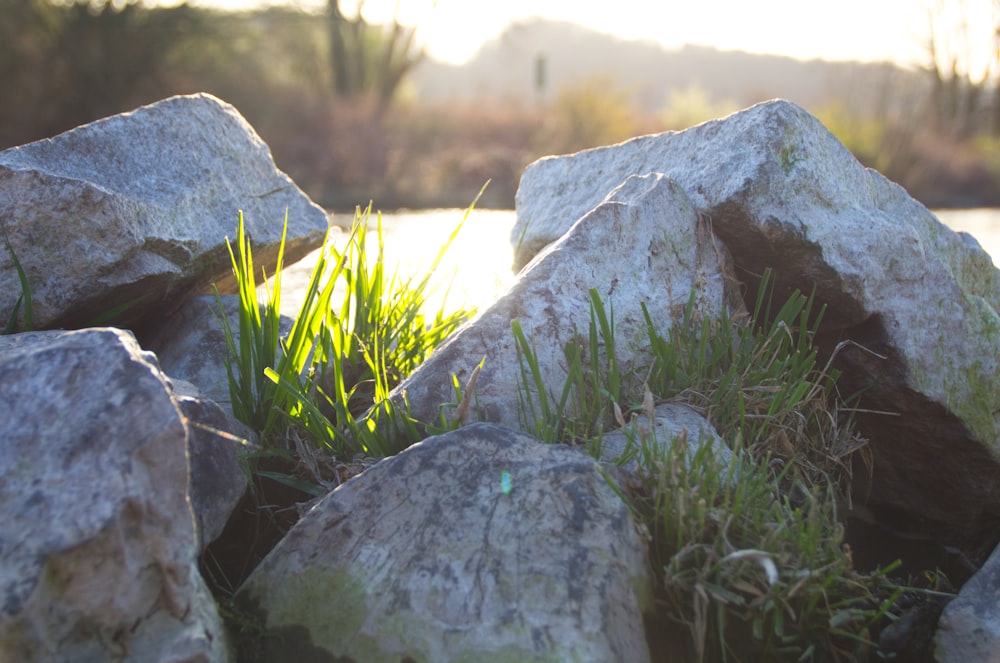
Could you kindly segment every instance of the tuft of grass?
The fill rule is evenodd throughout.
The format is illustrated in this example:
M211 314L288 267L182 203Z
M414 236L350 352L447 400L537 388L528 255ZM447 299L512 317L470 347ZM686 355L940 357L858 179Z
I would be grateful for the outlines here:
M250 239L245 233L242 210L239 214L235 251L227 238L227 246L236 279L239 299L238 335L234 333L216 289L214 289L219 310L219 319L226 341L230 361L226 364L233 415L267 440L276 421L275 403L277 392L274 382L264 373L266 369L280 366L282 374L292 370L302 344L291 352L280 352L280 282L287 228L287 213L284 223L275 270L273 286L267 287L264 302L258 302L256 273ZM262 269L261 277L266 284L267 274Z
M597 291L590 289L590 319L586 339L579 335L564 346L564 355L566 360L567 378L558 396L547 389L533 345L523 331L518 320L512 321L512 329L520 367L520 378L518 386L518 408L521 427L544 442L584 443L597 439L609 422L609 418L622 397L622 379L618 367L614 344L614 311L606 309Z
M724 313L718 320L695 319L691 300L682 321L665 336L658 334L647 311L643 308L649 341L654 357L647 380L650 389L660 398L683 402L702 412L716 429L741 442L756 459L769 455L776 466L792 465L785 478L806 487L829 480L835 482L843 499L848 500L852 468L851 457L858 453L868 466L866 441L857 436L852 426L849 411L840 400L835 386L840 374L832 368L833 355L820 367L817 350L812 341L823 317L823 308L816 312L813 298L796 291L774 313L768 272L764 274L750 320L733 321Z
M338 251L331 233L326 235L303 298L302 306L289 333L283 336L279 329L283 234L274 280L259 303L251 248L240 215L236 250L230 252L240 297L239 343L224 316L222 322L230 357L228 369L234 415L260 434L264 447L273 452L289 446L289 438L305 438L305 445L341 459L357 455L386 456L422 438L429 422L416 422L410 417L404 400L402 405L390 401L387 394L473 313L465 308L446 314L444 301L436 311L428 314L426 304L433 292L433 274L471 212L471 205L423 276L405 276L387 272L384 263L384 237L381 215L377 216L375 247L370 246L371 205L365 210L358 209L344 249ZM302 443L293 455L302 456Z
M828 362L820 366L813 339L822 317L811 298L797 292L775 309L766 274L752 315L742 320L698 318L691 300L682 318L665 335L658 332L644 306L652 363L621 375L615 354L614 317L593 291L588 336L565 346L567 379L560 389L548 389L530 341L515 320L513 331L521 366L519 390L523 426L547 442L582 444L599 457L601 433L616 424L625 428L630 441L625 457L636 459L639 468L624 484L610 481L648 535L656 580L656 607L648 632L670 634L659 652L669 660L698 661L772 660L776 661L857 660L875 651L878 630L906 590L888 578L893 566L865 574L855 572L838 519L838 506L848 502L853 457L867 452L836 392L837 375ZM655 404L668 401L682 402L704 414L733 451L727 460L711 444L689 445L687 439L655 440Z
M471 316L471 311L445 312L444 301L432 316L425 311L432 287L431 278L468 216L471 207L422 276L401 277L398 273L387 274L384 263L384 239L381 215L377 216L375 258L369 257L367 226L371 207L357 219L352 238L343 254L336 257L343 263L342 279L346 293L339 306L328 310L325 323L320 329L315 378L312 385L320 412L326 414L330 426L320 424L319 437L335 452L341 451L344 442L354 441L355 451L382 456L391 454L422 437L416 422L411 421L405 407L388 401L389 392L424 361L425 357ZM350 432L345 440L338 439L338 430Z
M737 444L729 461L715 454L713 445L705 444L691 452L687 440L657 441L647 428L636 434L640 472L634 485L619 490L650 535L650 557L657 576L655 622L668 631L672 627L685 635L678 660L709 661L862 661L876 649L877 627L906 590L888 578L892 566L865 575L854 571L850 554L843 546L843 528L837 522L837 488L832 484L818 483L793 497L782 491L790 463L774 475L771 455L756 459L748 449Z

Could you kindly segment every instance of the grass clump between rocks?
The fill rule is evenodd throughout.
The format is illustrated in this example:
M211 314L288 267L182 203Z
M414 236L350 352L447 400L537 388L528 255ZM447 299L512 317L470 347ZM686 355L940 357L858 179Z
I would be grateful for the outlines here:
M511 326L520 361L519 405L522 428L544 442L578 444L600 458L602 434L616 427L625 430L630 444L617 462L636 461L639 470L626 479L609 472L608 478L649 538L656 604L646 629L658 661L850 661L878 657L878 630L899 617L898 601L909 590L890 577L894 566L862 572L855 569L837 513L850 505L851 468L869 466L866 443L852 428L850 412L837 392L832 357L821 363L812 341L822 317L811 298L796 292L774 312L765 274L752 315L711 319L696 316L693 296L682 318L664 336L644 308L650 352L649 365L622 371L615 353L614 310L591 291L589 329L564 347L568 378L557 391L545 384L530 341L516 320ZM437 422L415 422L405 406L388 400L388 392L471 315L470 311L423 313L431 274L449 246L445 244L426 276L403 279L384 270L382 220L378 219L375 263L368 252L370 209L358 213L343 251L327 235L298 316L286 335L280 330L280 252L273 283L260 303L250 245L240 221L236 251L230 249L241 300L239 339L223 318L231 358L230 383L234 413L262 436L260 456L276 455L310 470L304 482L300 471L272 472L256 464L256 474L318 496L331 486L315 459L316 455L339 462L390 455L428 435L461 425L463 417ZM707 417L732 452L728 457L708 443L690 449L687 439L655 440L655 406L662 402L682 402ZM455 382L456 404L472 398Z
M300 310L287 334L281 334L280 310L283 237L271 287L266 285L264 302L259 302L251 248L240 216L236 251L229 247L240 298L238 335L223 315L221 319L231 361L227 364L234 415L261 435L262 448L273 450L287 444L291 436L305 436L309 444L339 459L362 455L383 458L419 440L420 433L404 411L388 400L388 393L474 312L463 308L447 313L444 300L431 316L424 310L432 289L432 275L465 221L459 224L424 275L405 277L387 272L384 262L384 239L381 215L377 215L375 256L370 255L370 208L358 210L343 250L337 250L331 230L324 239ZM384 430L391 426L401 433L390 438Z
M302 504L323 495L343 481L363 470L374 459L394 453L424 437L403 408L386 399L387 393L473 312L461 308L448 313L442 300L439 309L428 317L426 302L433 293L432 273L465 222L464 218L425 275L406 278L387 272L383 262L384 238L380 214L371 231L371 206L358 211L346 239L333 228L326 233L297 316L289 328L281 316L281 303L284 232L270 285L266 273L254 264L251 245L240 214L235 243L228 243L239 300L238 320L230 322L219 299L219 318L227 345L227 370L233 414L256 434L260 443L249 446L244 458L251 490L237 507L224 532L203 554L199 564L235 634L246 632L246 618L231 603L232 594L299 518Z
M831 356L821 365L813 339L822 317L812 298L796 292L774 312L766 273L752 314L739 320L697 318L692 299L683 318L663 336L645 309L651 364L621 374L615 353L614 312L591 290L589 330L564 347L567 380L560 390L549 391L543 383L533 347L515 320L513 331L521 360L520 401L524 426L545 441L582 445L600 458L602 433L618 426L625 431L629 442L618 464L634 460L639 468L626 479L609 479L649 538L656 607L646 626L657 661L854 661L893 656L879 649L878 632L898 617L903 594L923 593L890 578L896 564L863 572L855 569L838 512L849 507L852 467L871 467L866 443L852 427L850 411L838 394ZM683 403L705 416L733 452L727 456L708 440L656 440L655 405L665 402Z

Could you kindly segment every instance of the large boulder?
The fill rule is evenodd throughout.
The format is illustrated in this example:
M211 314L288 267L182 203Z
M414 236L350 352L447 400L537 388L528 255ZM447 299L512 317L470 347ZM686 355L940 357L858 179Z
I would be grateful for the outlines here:
M0 399L5 409L0 425L0 507L5 515L0 540L0 584L4 598L0 612L0 661L117 661L167 663L225 661L230 658L218 612L195 567L195 529L188 497L187 431L161 373L128 333L107 328L74 332L40 332L0 338Z
M261 645L265 660L446 661L647 661L649 654L643 628L643 613L651 607L651 576L643 537L595 461L573 448L546 444L494 425L476 424L427 440L381 462L333 491L305 515L240 588L236 601L259 615L265 628Z
M524 172L517 198L518 220L512 234L522 264L537 250L567 233L616 186L635 173L666 173L687 195L691 207L729 250L749 298L754 296L764 268L773 267L778 301L794 288L814 292L818 303L827 307L817 342L843 373L839 386L842 395L861 394L855 421L872 444L873 481L861 467L855 474L857 495L879 517L910 536L931 538L962 551L974 563L982 563L1000 537L1000 380L1000 273L973 239L951 231L897 185L863 166L812 116L789 102L775 101L681 132L642 137L614 146L536 162Z
M287 210L286 264L300 258L320 244L327 227L327 217L273 162L268 147L233 107L205 93L173 98L88 124L55 137L0 152L0 231L23 268L31 288L35 327L85 327L98 317L126 306L113 320L120 326L131 326L148 314L158 316L172 309L194 291L202 291L216 281L225 292L234 282L224 238L234 236L240 210L253 243L257 265L274 265ZM22 289L8 249L0 246L0 317L6 320Z
M414 416L423 422L438 421L440 406L454 400L453 375L464 385L482 358L486 358L475 386L473 420L491 421L513 428L521 427L518 403L521 366L511 323L518 320L538 359L540 376L548 389L558 395L567 377L565 346L572 341L588 347L590 289L595 289L614 316L617 360L623 371L649 364L651 353L641 304L645 304L656 327L662 334L680 320L690 302L696 315L714 317L741 304L731 291L726 250L718 244L684 192L675 183L659 174L626 179L607 199L577 221L568 233L535 259L506 294L449 338L413 373L394 390L393 398L406 399Z

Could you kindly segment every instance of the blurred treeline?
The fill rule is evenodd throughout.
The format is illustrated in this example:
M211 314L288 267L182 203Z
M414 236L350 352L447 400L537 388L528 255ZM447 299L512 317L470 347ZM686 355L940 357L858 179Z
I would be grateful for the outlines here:
M380 208L466 206L487 179L491 181L482 205L511 208L520 172L535 158L618 141L639 134L685 127L763 99L722 99L694 85L673 92L667 105L653 110L634 101L617 79L594 76L563 85L543 99L422 98L412 81L423 59L411 28L397 24L369 25L356 13L343 13L337 0L329 0L324 12L312 13L288 6L236 12L189 6L154 7L135 2L0 0L0 149L48 137L81 124L175 94L207 91L234 105L269 144L277 162L313 199L331 209L352 208L373 199ZM992 72L968 72L948 60L939 35L925 71L898 76L869 103L857 103L848 81L841 93L810 109L862 160L908 188L912 194L931 206L1000 205L1000 106ZM535 83L542 89L544 73L539 70Z

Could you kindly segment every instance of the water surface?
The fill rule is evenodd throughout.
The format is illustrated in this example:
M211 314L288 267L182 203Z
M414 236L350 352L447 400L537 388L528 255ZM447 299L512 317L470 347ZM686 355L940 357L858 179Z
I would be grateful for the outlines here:
M435 276L437 291L430 304L437 306L444 300L448 310L464 305L484 307L490 304L510 286L514 279L511 269L514 254L508 239L517 215L513 210L473 210L454 243L446 254ZM465 209L443 209L382 215L385 234L386 267L402 275L423 274L432 263L440 248L464 217ZM977 239L996 264L1000 263L1000 208L964 210L937 210L934 214L952 229L967 232ZM316 254L311 254L283 272L282 309L288 315L296 315L301 302L301 294L308 282ZM349 215L334 215L334 224L350 226L352 219ZM337 245L342 248L347 236L345 232Z

